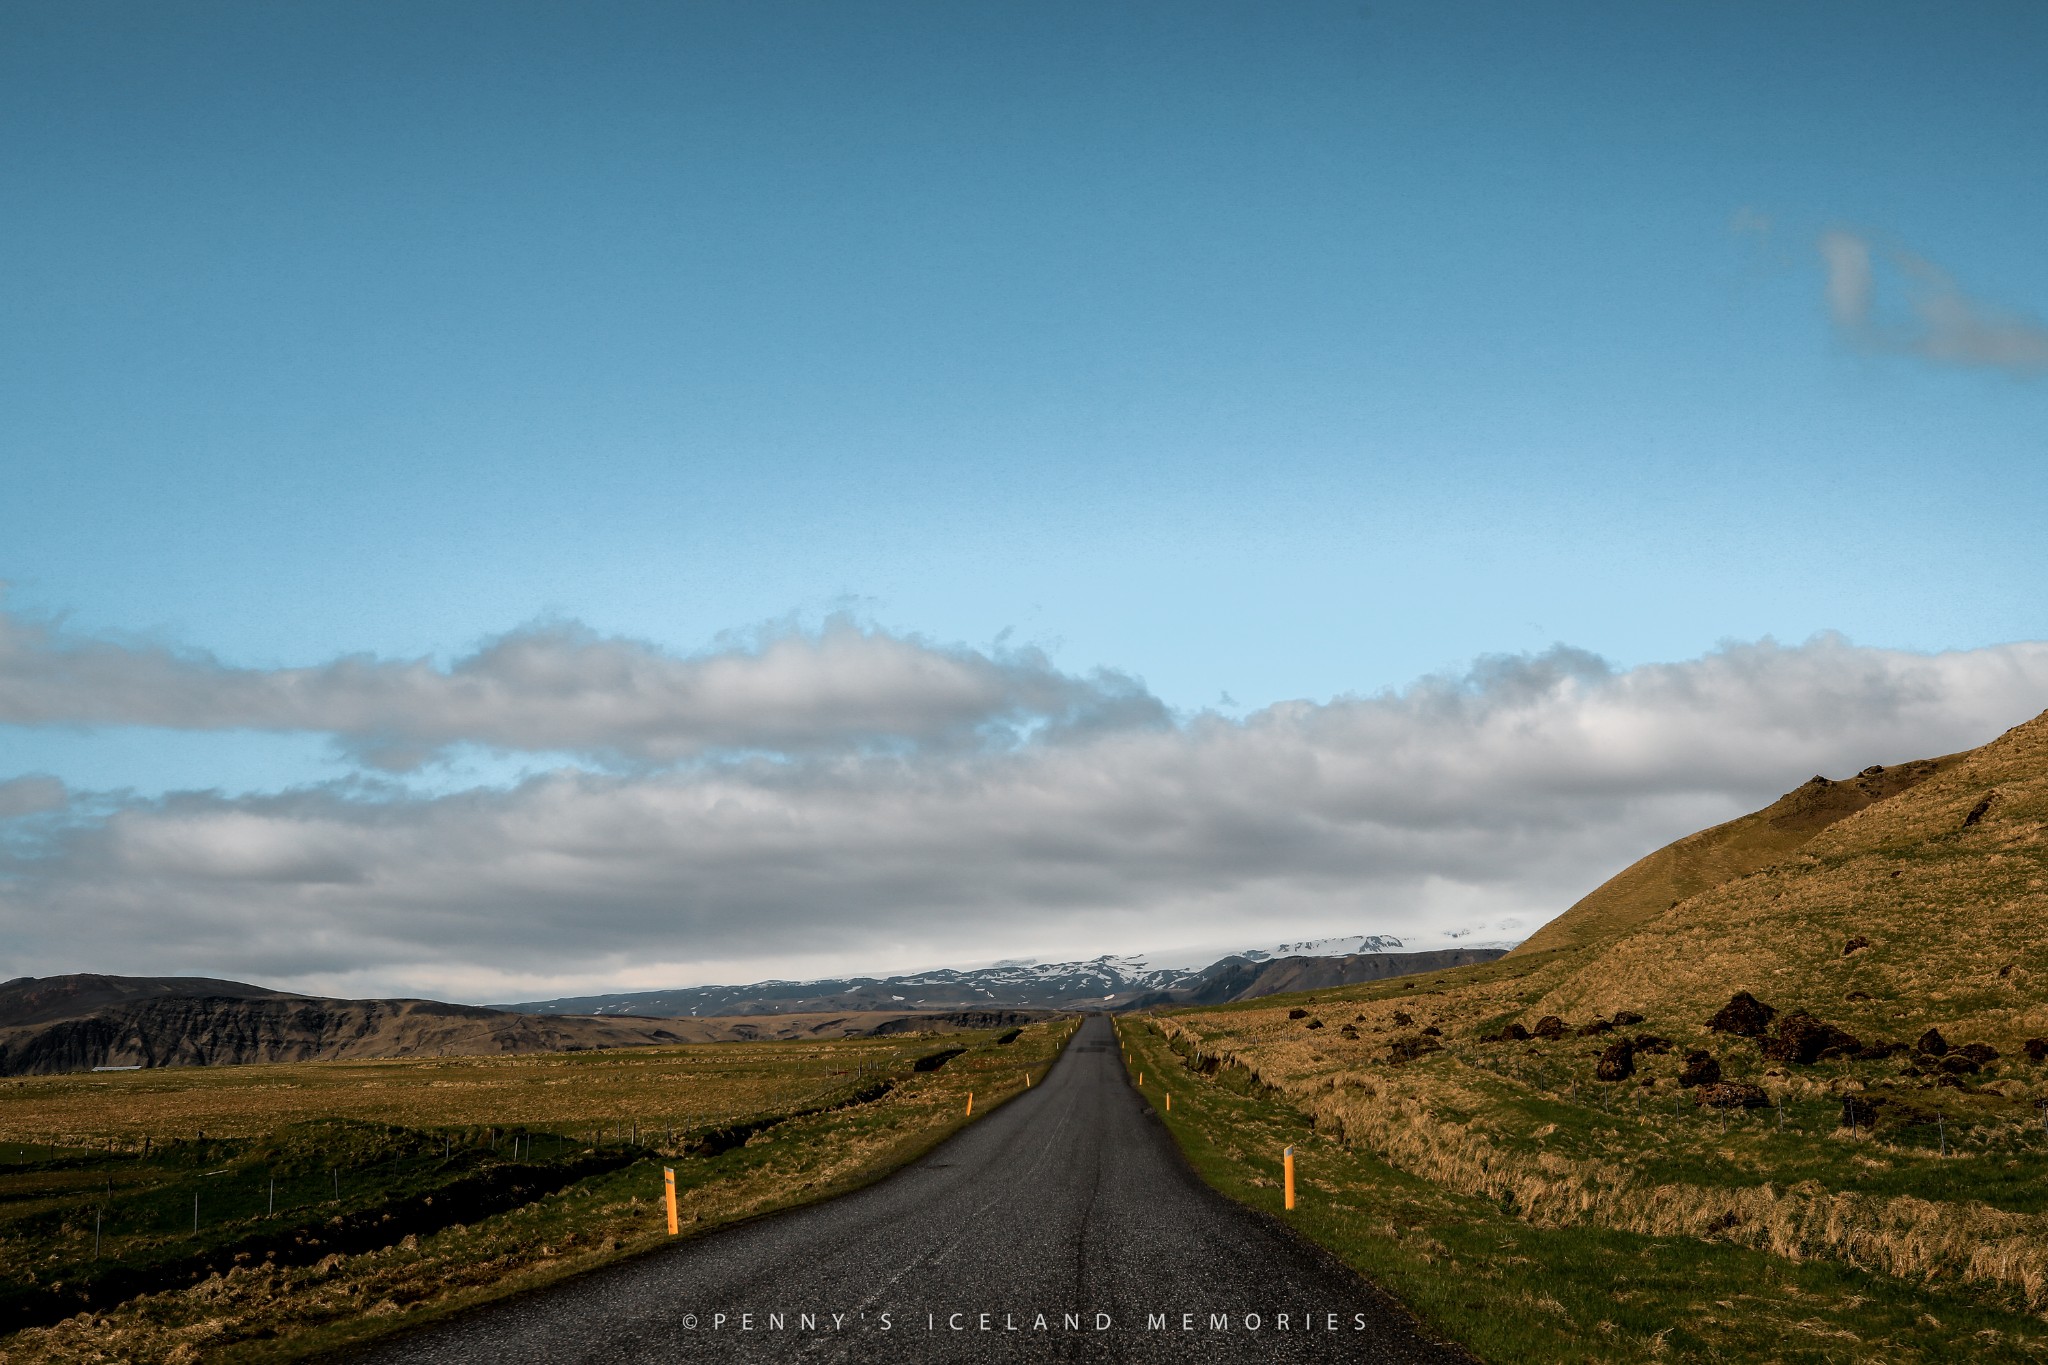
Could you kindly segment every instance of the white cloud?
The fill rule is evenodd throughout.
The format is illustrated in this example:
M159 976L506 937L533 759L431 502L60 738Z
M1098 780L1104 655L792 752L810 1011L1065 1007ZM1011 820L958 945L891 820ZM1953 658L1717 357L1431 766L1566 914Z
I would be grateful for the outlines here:
M1081 678L1062 673L1035 649L986 653L934 645L835 618L817 633L778 632L751 644L686 658L634 640L602 637L574 623L537 626L500 636L444 669L425 661L347 657L313 667L263 670L233 667L208 654L88 637L0 611L0 725L143 726L190 730L240 729L331 734L365 762L392 770L410 769L451 745L474 744L502 751L565 752L623 764L662 764L719 752L754 750L789 754L1004 744L1038 731L1074 736L1102 728L1165 723L1166 709L1134 680L1108 671Z
M1054 744L826 753L611 774L564 770L511 789L425 798L371 788L303 791L247 800L188 794L50 825L0 858L0 975L82 969L239 975L332 989L425 991L488 999L621 982L649 985L1224 941L1263 942L1327 931L1416 933L1515 921L1523 934L1639 854L1681 833L1760 805L1807 777L1971 747L2039 711L2048 697L2048 644L2023 644L1931 656L1863 648L1824 636L1800 646L1734 645L1695 661L1619 671L1578 650L1486 660L1463 676L1427 679L1398 694L1281 704L1236 721L1209 714L1169 727L1105 729Z
M2048 329L2034 320L1991 308L1965 295L1949 275L1930 262L1901 250L1876 250L1866 237L1838 228L1822 234L1817 244L1824 264L1829 312L1839 332L1860 349L1911 356L1957 366L1998 369L2021 375L2048 374ZM1907 296L1904 316L1885 316L1880 309L1880 264L1888 265L1902 281Z

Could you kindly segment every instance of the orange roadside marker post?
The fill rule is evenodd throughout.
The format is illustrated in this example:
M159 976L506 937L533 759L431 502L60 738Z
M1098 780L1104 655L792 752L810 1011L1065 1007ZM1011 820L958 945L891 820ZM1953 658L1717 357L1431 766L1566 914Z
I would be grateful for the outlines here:
M665 1186L665 1199L668 1229L669 1235L678 1235L679 1227L675 1172L673 1168L664 1168Z
M1283 1156L1284 1176L1284 1202L1286 1210L1293 1210L1296 1204L1295 1189L1295 1148L1291 1145L1285 1148Z
M1172 1096L1170 1092L1165 1095L1165 1107L1166 1111L1170 1112L1172 1105Z
M965 1115L971 1118L973 1103L973 1092L969 1091L967 1095Z

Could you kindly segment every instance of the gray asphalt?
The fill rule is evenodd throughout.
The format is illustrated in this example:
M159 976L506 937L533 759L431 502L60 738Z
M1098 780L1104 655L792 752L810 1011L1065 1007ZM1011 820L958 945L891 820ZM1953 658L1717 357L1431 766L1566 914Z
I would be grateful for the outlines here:
M860 1192L699 1238L391 1341L358 1357L365 1361L446 1363L675 1361L919 1365L935 1362L1378 1362L1470 1365L1470 1357L1422 1338L1399 1311L1346 1268L1269 1217L1242 1208L1201 1185L1127 1077L1107 1018L1089 1017L1046 1080L891 1177Z

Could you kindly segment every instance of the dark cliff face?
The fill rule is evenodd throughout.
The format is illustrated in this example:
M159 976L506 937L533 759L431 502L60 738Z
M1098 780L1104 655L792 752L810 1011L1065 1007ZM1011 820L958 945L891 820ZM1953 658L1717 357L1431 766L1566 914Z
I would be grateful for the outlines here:
M341 1046L373 1035L388 1018L380 1002L363 1003L202 998L163 998L113 1005L89 1016L50 1023L0 1045L0 1073L82 1070L104 1065L207 1065L261 1061L298 1061L333 1055Z
M1412 952L1359 954L1335 957L1288 957L1259 963L1242 958L1227 959L1206 971L1197 986L1146 996L1120 1008L1142 1008L1155 1006L1222 1004L1288 992L1351 985L1493 961L1506 953L1501 949L1454 949Z
M1235 999L1244 1000L1288 992L1357 984L1490 962L1504 955L1505 949L1450 949L1404 953L1363 954L1331 958L1292 958L1271 962Z
M479 1055L685 1042L653 1022L542 1018L467 1006L416 1000L324 1000L241 987L245 994L223 995L207 990L218 982L191 981L201 992L176 995L163 990L106 988L121 978L100 978L74 990L45 990L32 999L13 982L5 989L21 1009L13 1018L0 1013L0 1075L45 1074L114 1066L212 1065L430 1055ZM49 1017L68 1008L71 1017Z

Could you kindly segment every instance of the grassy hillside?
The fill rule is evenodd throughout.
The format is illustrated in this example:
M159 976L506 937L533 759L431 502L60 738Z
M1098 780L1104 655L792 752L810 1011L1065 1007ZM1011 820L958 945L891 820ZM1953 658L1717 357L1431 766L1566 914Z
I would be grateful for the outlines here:
M1960 754L1885 767L1874 766L1843 782L1817 776L1760 810L1686 837L1653 852L1605 882L1535 934L1515 951L1525 954L1596 947L1610 943L1648 924L1682 901L1785 858L1832 824L1916 785L1953 764Z
M1735 990L1748 990L1776 1006L1806 1008L1862 1038L1916 1039L1926 1028L1987 1041L2009 1054L2048 1028L2048 950L2041 937L2048 909L2048 715L1944 764L1942 771L1889 801L1873 804L1817 832L1794 856L1689 897L1600 952L1530 1007L1575 1016L1634 1007L1629 996L1652 1003L1662 1015L1703 1020Z
M1224 1190L1270 1203L1265 1167L1285 1141L1302 1146L1317 1210L1297 1212L1302 1228L1404 1294L1436 1327L1497 1361L1784 1360L2048 1359L2048 976L2048 715L1965 754L1804 786L1768 808L1659 850L1597 890L1525 949L1484 967L1160 1015L1130 1031L1132 1046L1177 1094L1172 1121L1197 1164ZM1521 1305L1510 1324L1474 1312L1488 1303ZM1737 991L1756 1003L1722 1015Z

